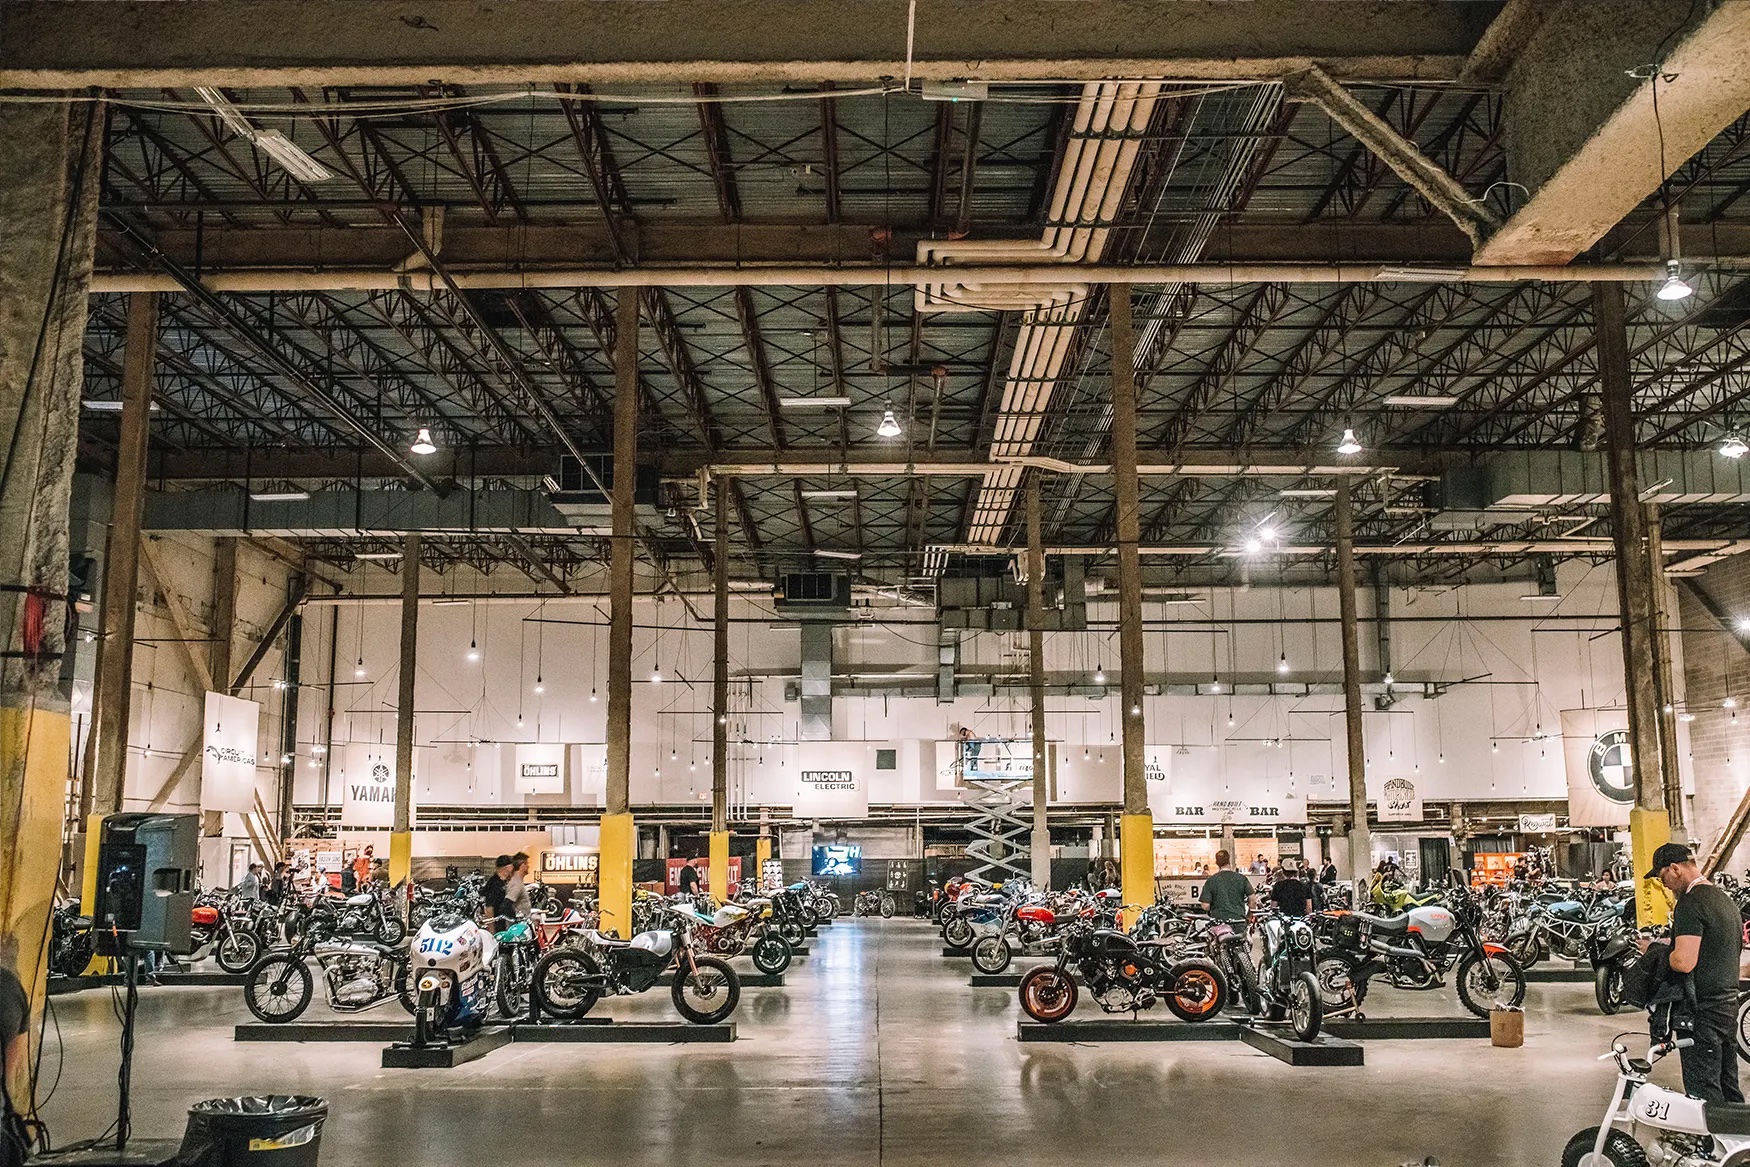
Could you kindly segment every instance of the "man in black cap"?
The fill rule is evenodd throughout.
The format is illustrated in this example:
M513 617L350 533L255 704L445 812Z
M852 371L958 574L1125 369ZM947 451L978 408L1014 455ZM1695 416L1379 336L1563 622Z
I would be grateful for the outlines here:
M516 907L508 892L508 883L515 868L513 856L501 855L496 858L494 874L488 878L481 891L482 901L490 929L495 933L506 930L516 922Z
M1685 1093L1707 1101L1742 1103L1734 1038L1739 962L1744 930L1739 910L1728 895L1705 878L1687 846L1669 842L1657 848L1645 878L1658 879L1677 899L1672 918L1671 971L1689 976L1695 995L1694 1044L1680 1052ZM1643 938L1637 944L1644 953L1648 942Z

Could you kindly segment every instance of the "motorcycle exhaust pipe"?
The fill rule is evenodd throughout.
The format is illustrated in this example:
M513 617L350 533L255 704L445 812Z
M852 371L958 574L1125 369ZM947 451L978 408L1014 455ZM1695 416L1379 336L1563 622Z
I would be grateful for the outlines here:
M1373 947L1375 951L1394 956L1414 958L1421 961L1425 964L1430 964L1422 953L1412 948L1379 943L1375 943Z

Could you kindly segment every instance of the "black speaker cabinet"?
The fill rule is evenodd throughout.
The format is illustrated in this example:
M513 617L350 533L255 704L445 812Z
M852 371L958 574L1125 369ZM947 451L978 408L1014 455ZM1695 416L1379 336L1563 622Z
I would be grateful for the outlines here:
M191 814L117 814L104 818L98 859L96 907L93 915L94 927L105 937L118 932L129 947L185 955L192 950L190 935L195 875L198 865L199 816Z

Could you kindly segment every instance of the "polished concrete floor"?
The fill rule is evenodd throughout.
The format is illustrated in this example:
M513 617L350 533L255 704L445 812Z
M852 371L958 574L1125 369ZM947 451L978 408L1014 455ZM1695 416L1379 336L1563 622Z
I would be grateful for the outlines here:
M1597 1121L1611 1089L1611 1073L1592 1059L1641 1018L1598 1016L1587 985L1531 985L1524 1048L1496 1050L1485 1041L1369 1041L1363 1069L1295 1069L1238 1043L1022 1045L1014 1039L1018 1007L1014 991L968 988L969 961L942 959L938 933L919 921L842 920L813 941L813 956L792 965L785 988L745 991L734 1045L595 1046L511 1045L457 1070L381 1070L376 1045L234 1044L231 1026L250 1019L238 989L181 987L143 990L135 1075L135 1133L178 1137L188 1104L207 1097L254 1092L313 1093L329 1098L332 1117L323 1144L324 1164L662 1164L786 1165L1112 1163L1391 1167L1433 1156L1448 1167L1555 1164L1570 1133ZM63 1069L46 1113L59 1143L97 1134L113 1117L118 1029L107 990L55 998ZM1451 997L1376 990L1369 1002L1373 1015L1457 1013ZM621 1019L674 1020L665 991L605 1002L602 1011ZM52 1027L44 1077L56 1077L56 1044ZM367 1017L403 1018L394 1004ZM332 1017L317 1004L306 1020Z

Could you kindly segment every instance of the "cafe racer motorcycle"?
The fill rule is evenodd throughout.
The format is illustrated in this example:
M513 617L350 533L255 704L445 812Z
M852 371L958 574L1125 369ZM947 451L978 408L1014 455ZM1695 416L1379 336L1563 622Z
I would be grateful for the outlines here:
M583 1018L603 996L640 994L653 986L664 972L672 969L671 998L681 1015L694 1024L715 1024L728 1018L739 1002L740 980L724 960L696 952L689 926L643 932L626 941L593 932L586 933L584 946L558 948L544 954L533 969L531 992L538 1010L560 1020Z
M1223 975L1214 964L1203 958L1179 959L1157 942L1138 943L1120 931L1076 922L1063 931L1056 963L1035 967L1023 975L1019 989L1021 1007L1034 1020L1048 1024L1062 1021L1072 1013L1078 1001L1078 983L1085 987L1104 1011L1110 1013L1135 1013L1161 1002L1182 1021L1197 1022L1216 1017L1227 1003L1229 990Z
M1452 973L1461 1003L1473 1014L1486 1019L1495 1003L1521 1006L1527 989L1523 969L1504 946L1482 940L1479 934L1480 908L1473 894L1459 886L1450 893L1447 906L1432 904L1414 907L1396 915L1378 916L1363 912L1328 913L1319 919L1323 942L1315 970L1326 1015L1352 1011L1359 1018L1370 982L1381 977L1395 988L1416 991L1443 988L1446 974Z

